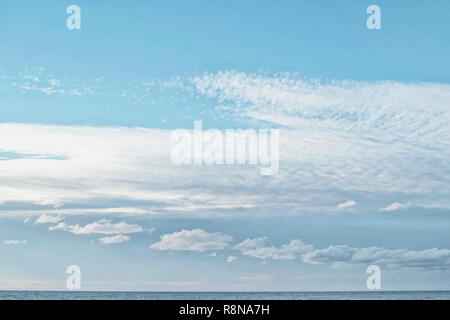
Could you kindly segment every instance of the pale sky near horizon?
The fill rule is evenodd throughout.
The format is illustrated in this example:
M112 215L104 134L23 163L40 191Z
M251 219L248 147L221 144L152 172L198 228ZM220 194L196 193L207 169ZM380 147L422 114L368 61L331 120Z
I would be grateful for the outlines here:
M81 266L83 290L179 290L246 291L366 290L367 266L376 264L382 269L382 290L450 290L450 41L450 2L446 1L170 1L0 1L0 289L66 290L67 265ZM171 134L177 129L193 129L195 120L202 120L203 129L280 129L278 175L262 176L257 165L173 165ZM68 30L66 8L74 3L81 8L81 30ZM367 30L367 6L374 4L381 8L381 30Z

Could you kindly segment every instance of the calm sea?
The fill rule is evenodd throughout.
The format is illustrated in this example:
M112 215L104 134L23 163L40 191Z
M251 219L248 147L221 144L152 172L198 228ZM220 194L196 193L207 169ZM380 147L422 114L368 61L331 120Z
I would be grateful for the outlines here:
M428 300L432 299L439 300L450 300L450 291L368 291L346 292L117 292L95 291L0 291L0 300L97 300L199 300L305 300Z

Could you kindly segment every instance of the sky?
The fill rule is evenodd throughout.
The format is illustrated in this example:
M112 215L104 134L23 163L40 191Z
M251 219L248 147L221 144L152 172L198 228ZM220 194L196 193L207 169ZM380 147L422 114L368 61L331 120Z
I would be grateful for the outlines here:
M80 266L82 290L198 291L289 291L366 290L367 268L372 265L380 266L382 290L450 290L450 42L449 1L231 1L28 1L0 2L0 210L0 290L66 290L67 266ZM279 130L279 169L274 175L261 175L260 165L178 164L173 163L174 132L194 129L194 121L202 121L203 130ZM367 29L367 6L377 4L381 12L381 29ZM81 10L81 29L67 29L68 6L77 5Z

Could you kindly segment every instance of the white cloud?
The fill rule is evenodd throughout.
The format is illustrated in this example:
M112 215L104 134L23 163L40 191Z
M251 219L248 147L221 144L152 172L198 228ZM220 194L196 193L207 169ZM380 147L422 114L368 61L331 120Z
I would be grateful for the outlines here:
M56 223L60 222L63 218L59 215L45 215L45 214L38 217L35 222L37 224L55 223Z
M237 117L244 123L260 128L280 127L280 172L268 182L259 175L257 166L212 166L208 167L174 166L170 159L171 147L170 130L114 127L53 126L10 123L0 124L0 159L8 159L0 167L0 206L10 203L22 203L27 205L2 211L2 215L51 215L109 213L155 215L172 215L202 217L240 215L302 214L308 212L328 212L341 209L335 205L343 199L357 199L360 209L379 209L378 203L388 194L402 194L418 205L426 207L450 207L450 177L447 170L450 157L450 134L449 85L421 83L334 81L323 82L302 79L293 75L282 74L268 76L227 71L192 78L192 87L184 89L206 98L214 105L227 105L229 109L217 111ZM44 85L53 78L38 75ZM120 208L126 201L127 207ZM177 90L184 90L177 84Z
M450 267L450 250L434 248L423 250L419 250L397 249L393 250L377 247L372 247L358 248L345 245L331 245L327 248L317 249L310 245L306 244L301 240L291 240L289 243L278 248L267 245L268 240L266 236L261 238L248 239L235 246L244 255L260 259L283 259L288 260L301 259L304 263L313 264L319 264L330 263L336 266L343 264L362 264L366 265L373 264L382 265L391 268L414 268L430 270L448 270Z
M315 264L319 263L350 264L375 264L382 265L393 268L415 268L431 270L448 270L450 266L450 250L446 249L439 249L435 248L423 250L411 250L403 249L391 250L377 247L357 248L350 247L346 245L332 245L327 248L314 250L309 252L302 257L303 262Z
M77 225L68 225L65 223L60 223L55 226L48 227L50 231L58 230L64 230L78 235L85 234L123 234L136 233L143 232L143 228L138 225L134 224L128 224L123 221L114 224L109 221L111 220L104 219L91 223L84 226Z
M412 206L412 204L411 202L403 203L395 202L385 207L380 209L380 211L393 211L406 209Z
M249 249L264 247L267 244L268 240L268 238L266 237L261 237L259 238L247 239L239 243L239 244L234 247L239 250L244 249L242 250Z
M130 237L125 235L120 234L118 235L112 236L108 236L100 238L99 241L103 244L115 244L124 242L130 240Z
M63 83L61 80L53 78L51 74L47 74L43 68L26 68L25 72L20 73L11 77L15 80L10 85L14 88L20 89L21 93L29 91L35 91L49 95L58 94L74 95L76 91L79 95L84 94L92 93L91 88L82 81L82 83L78 80L72 80L71 83ZM0 83L0 90L2 86L2 83ZM87 80L91 83L92 81Z
M217 104L228 106L227 110L221 110L223 115L251 121L260 120L263 126L280 126L285 129L280 135L283 139L281 145L283 157L292 161L289 168L280 163L281 170L288 173L283 178L286 184L294 185L294 181L301 180L306 189L353 191L377 193L396 192L410 193L419 198L430 198L426 202L438 202L445 207L449 206L441 192L450 188L446 166L450 157L450 110L447 105L450 100L450 85L437 83L403 83L391 81L367 82L331 80L325 81L303 79L296 75L287 74L264 75L232 71L203 74L192 79L195 89ZM441 194L438 199L431 194Z
M161 250L175 250L198 251L202 252L208 250L221 250L227 247L232 240L231 236L226 235L219 233L209 233L201 229L195 229L191 230L184 230L161 236L161 240L158 242L151 245L149 248Z
M306 253L302 258L303 261L307 263L316 264L327 262L334 262L332 263L341 262L347 262L351 261L352 257L356 250L355 248L352 248L346 245L332 245L327 248L323 249L312 250Z
M8 202L28 203L32 209L9 210L6 214L41 214L54 215L103 213L146 214L172 214L198 216L230 216L242 208L244 213L253 214L299 213L313 211L333 210L335 204L348 189L360 192L414 192L415 196L428 197L437 189L441 194L450 189L447 181L440 176L427 175L425 171L404 160L401 165L378 167L384 157L390 155L380 146L366 145L348 138L316 133L282 130L280 138L281 172L270 180L282 196L276 196L259 174L257 168L233 166L212 166L206 171L194 166L172 166L170 159L171 144L169 131L137 128L94 128L1 124L0 129L0 150L22 154L24 158L12 159L4 162L0 168L0 179L6 182L0 186L0 204ZM132 204L128 207L101 207L124 199ZM417 170L412 174L399 169L414 166ZM434 206L448 199L443 196L439 199L433 198ZM321 200L317 201L316 190L323 190ZM197 183L194 189L189 182L195 177ZM168 183L173 184L177 188L167 188ZM28 155L47 155L40 157ZM25 136L31 139L19 139ZM334 158L329 162L324 160ZM63 204L71 205L67 208Z
M243 194L237 191L223 194L214 192L223 184L218 181L212 185L210 189L203 187L211 184L211 174L206 174L202 168L188 167L182 168L172 165L170 158L171 145L170 136L171 131L136 128L103 128L47 126L14 124L0 124L0 133L5 138L0 140L0 152L14 153L18 155L4 162L0 168L0 177L5 183L0 186L0 205L9 202L28 203L40 210L23 209L8 211L12 215L16 211L23 214L44 213L49 215L107 213L142 214L159 214L163 212L197 214L202 215L201 210L231 210L244 207L251 208L261 202L257 194ZM104 207L106 202L111 203L124 200L136 205L129 207ZM193 189L188 182L195 174L201 182L198 187ZM230 169L218 168L215 175L221 175ZM169 181L180 186L177 188L167 187ZM230 170L245 173L244 169L232 168ZM62 204L72 204L71 208L65 208ZM20 140L18 136L29 137ZM85 207L94 204L95 208Z
M14 245L25 244L28 242L25 240L6 240L5 239L4 244L10 245Z
M238 259L236 256L228 256L227 259L227 263L231 263Z
M260 259L268 259L270 258L276 260L292 260L296 259L299 255L312 249L312 246L304 244L302 240L293 240L289 243L278 248L274 246L268 246L268 237L260 237L262 238L247 239L240 243L235 246L235 250L236 249L240 250L243 255L245 255Z
M342 203L338 203L340 204L336 205L340 208L348 208L356 206L358 203L355 201L353 200L349 200Z
M66 226L67 227L66 223L62 222L60 223L56 224L58 225L51 226L48 228L50 231L59 230L65 230Z
M424 148L428 142L435 146L449 146L449 132L447 124L450 116L448 105L450 98L450 84L429 83L411 84L391 81L367 82L333 80L329 81L307 80L292 74L279 74L270 76L232 71L225 71L194 77L192 81L198 91L207 96L232 105L235 111L250 117L264 116L265 120L289 126L305 126L371 136L386 141L393 138L419 144L424 143ZM425 124L424 119L428 120Z

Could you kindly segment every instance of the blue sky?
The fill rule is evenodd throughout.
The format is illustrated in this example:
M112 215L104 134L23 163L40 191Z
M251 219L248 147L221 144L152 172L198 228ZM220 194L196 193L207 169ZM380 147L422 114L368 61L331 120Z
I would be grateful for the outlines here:
M66 267L73 264L81 266L83 290L366 290L367 265L381 265L383 290L449 289L450 243L450 182L449 158L450 83L449 1L346 1L151 1L52 1L0 3L0 241L0 289L65 289ZM250 165L220 166L176 166L170 161L172 131L179 128L192 129L194 120L202 120L204 129L280 128L280 170L276 176L260 176L258 168ZM67 7L73 3L81 7L81 30L66 29ZM366 29L367 7L375 3L381 8L381 30Z

